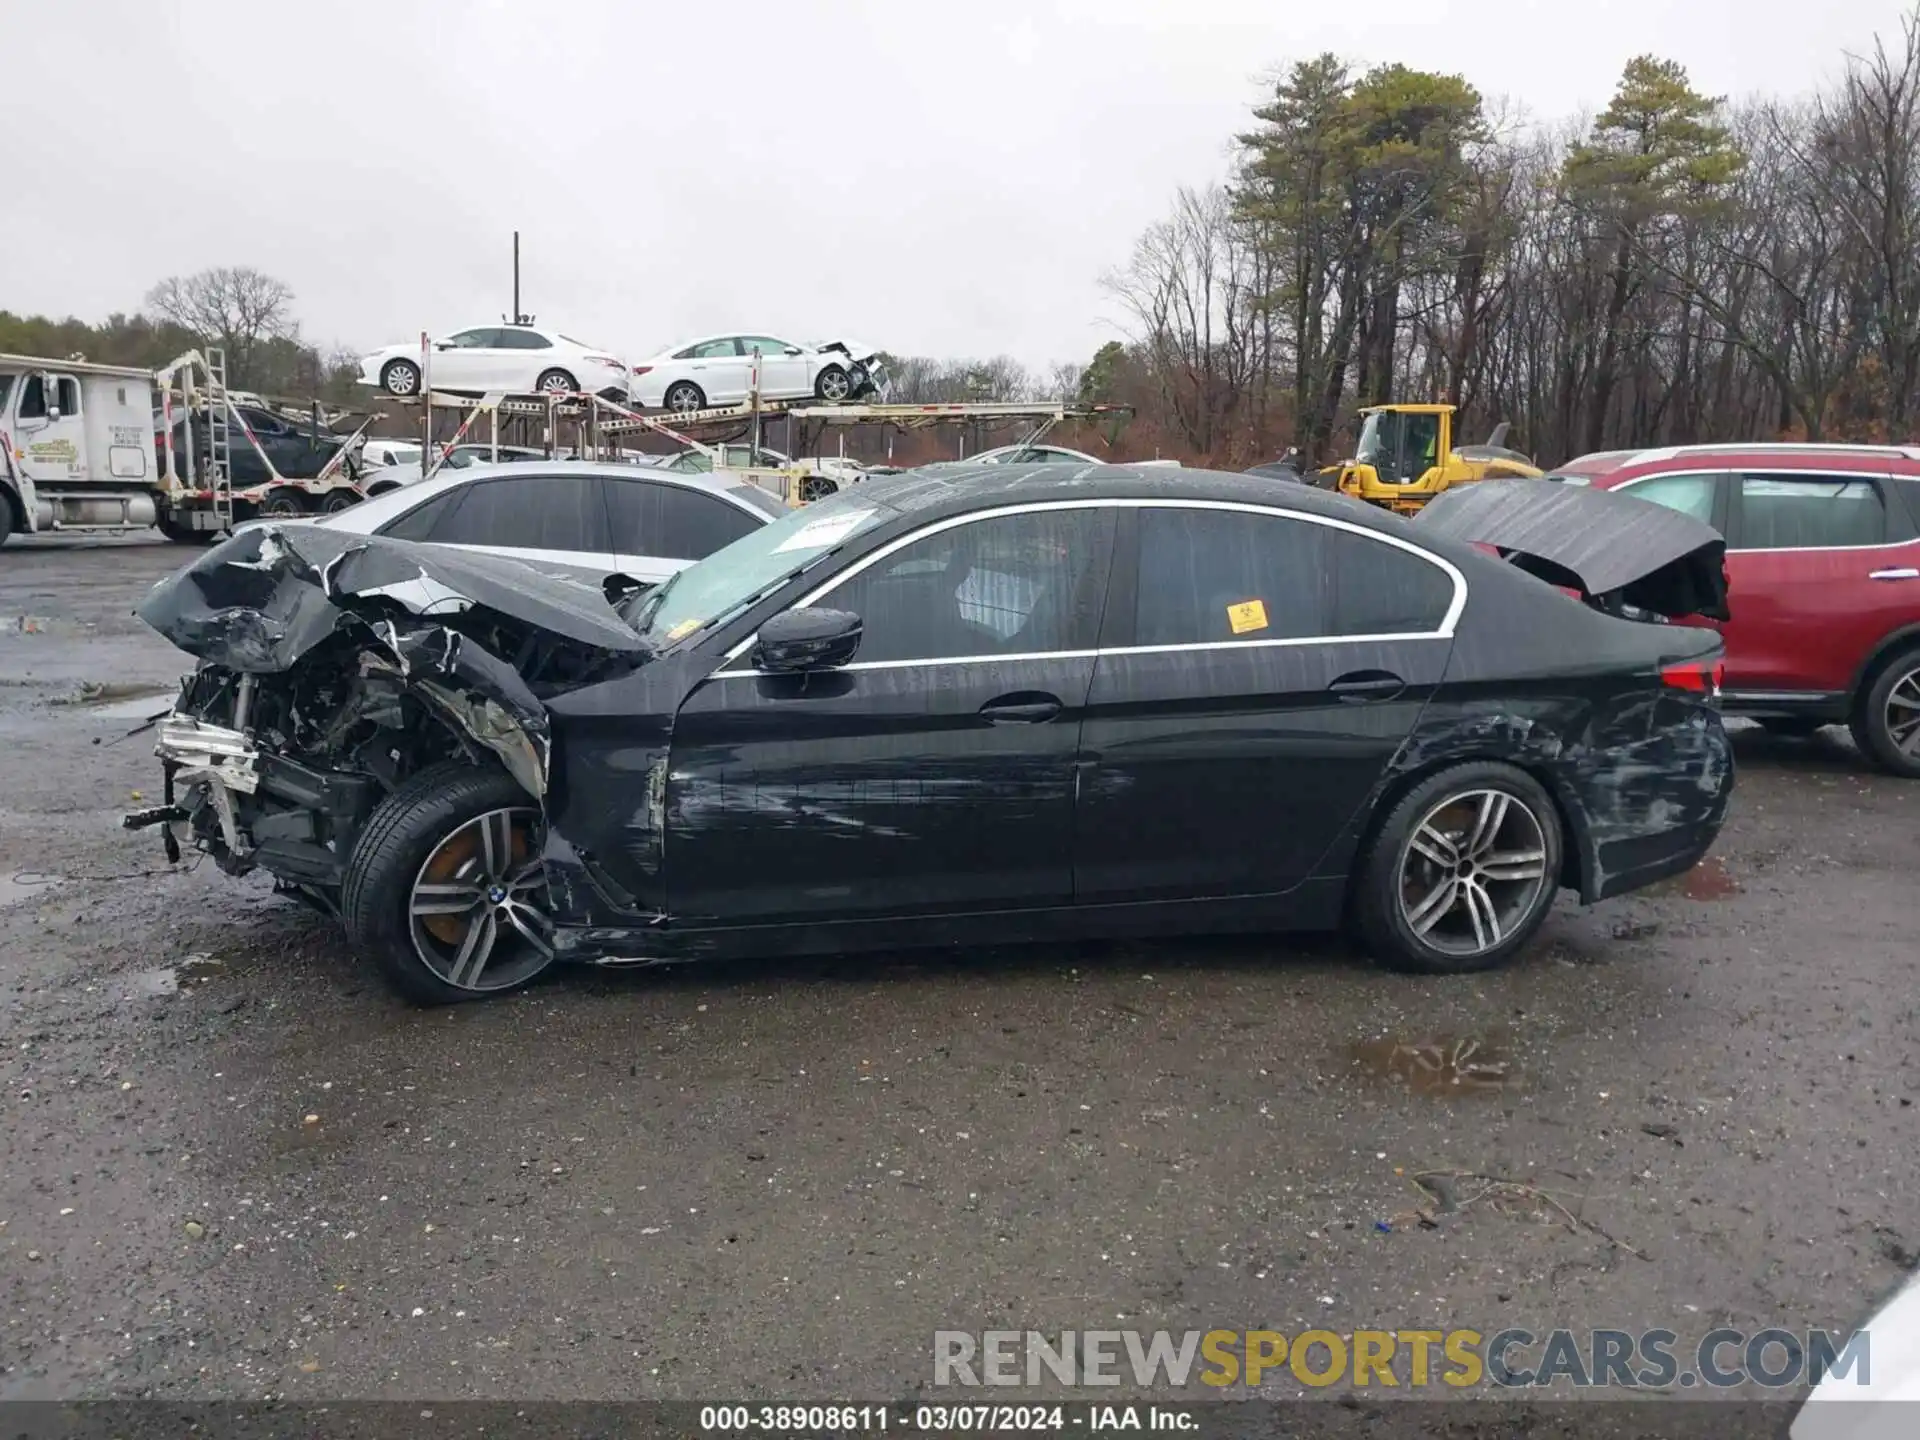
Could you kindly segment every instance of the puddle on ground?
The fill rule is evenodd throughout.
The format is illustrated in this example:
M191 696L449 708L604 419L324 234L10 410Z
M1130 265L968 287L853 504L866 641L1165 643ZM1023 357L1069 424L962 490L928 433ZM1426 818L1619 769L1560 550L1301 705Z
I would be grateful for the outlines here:
M186 957L175 965L136 972L130 978L132 993L145 997L158 997L174 995L184 988L191 988L200 982L226 972L225 963L209 955L196 953Z
M1728 870L1723 858L1710 855L1690 870L1653 888L1664 893L1676 893L1695 901L1722 900L1741 893L1742 887Z
M61 877L34 872L0 872L0 908L37 899L51 892L52 888L61 883Z
M1375 1076L1402 1084L1415 1094L1431 1096L1494 1093L1512 1088L1520 1075L1504 1044L1490 1036L1436 1036L1410 1040L1402 1037L1388 1036L1351 1045L1348 1053L1352 1064Z

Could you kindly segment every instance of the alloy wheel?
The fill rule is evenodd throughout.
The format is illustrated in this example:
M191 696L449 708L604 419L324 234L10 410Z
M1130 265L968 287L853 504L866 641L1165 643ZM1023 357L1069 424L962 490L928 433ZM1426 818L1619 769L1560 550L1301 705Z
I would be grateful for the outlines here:
M1895 748L1904 756L1920 761L1920 667L1916 667L1896 681L1886 696L1884 720L1887 734Z
M551 372L540 377L539 388L543 393L554 394L570 393L575 388L570 378L561 372Z
M410 396L417 390L419 382L418 372L410 364L391 365L386 372L386 387L389 393L399 396Z
M846 399L851 390L851 382L845 372L832 367L820 375L818 385L820 397L834 404Z
M1540 820L1524 800L1504 790L1476 789L1451 795L1430 808L1413 829L1402 854L1398 890L1402 917L1410 930L1426 946L1450 956L1472 957L1496 948L1531 915L1548 880L1545 835Z
M448 834L427 856L407 897L412 945L425 967L448 985L471 992L495 991L521 984L552 960L552 922L541 907L543 892L539 813L532 808L516 807L486 811Z

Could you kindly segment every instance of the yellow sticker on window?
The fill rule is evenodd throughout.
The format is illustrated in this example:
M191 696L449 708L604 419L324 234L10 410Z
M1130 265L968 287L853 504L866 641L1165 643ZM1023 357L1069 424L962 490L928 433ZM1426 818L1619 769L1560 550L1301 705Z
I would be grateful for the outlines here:
M1254 599L1227 606L1227 614L1232 632L1237 635L1267 628L1269 623L1263 600Z
M698 628L701 622L699 617L690 617L673 626L667 633L666 638L669 642L676 641Z

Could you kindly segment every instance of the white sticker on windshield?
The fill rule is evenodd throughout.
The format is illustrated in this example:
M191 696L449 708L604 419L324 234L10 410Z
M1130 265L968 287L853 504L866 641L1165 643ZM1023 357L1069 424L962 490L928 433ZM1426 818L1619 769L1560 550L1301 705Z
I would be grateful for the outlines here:
M843 540L876 512L872 508L823 517L810 521L779 545L774 553L827 547Z

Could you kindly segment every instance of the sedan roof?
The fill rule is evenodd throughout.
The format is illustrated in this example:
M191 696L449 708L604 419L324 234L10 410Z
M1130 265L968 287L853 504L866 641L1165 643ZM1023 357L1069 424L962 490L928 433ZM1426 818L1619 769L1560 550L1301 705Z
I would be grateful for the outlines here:
M1183 499L1246 503L1331 517L1372 530L1403 536L1408 523L1405 517L1334 492L1276 482L1269 478L1193 468L1127 464L1036 463L974 463L961 461L893 474L872 474L858 485L855 492L903 512L962 511L996 503L1014 504L1063 499Z

